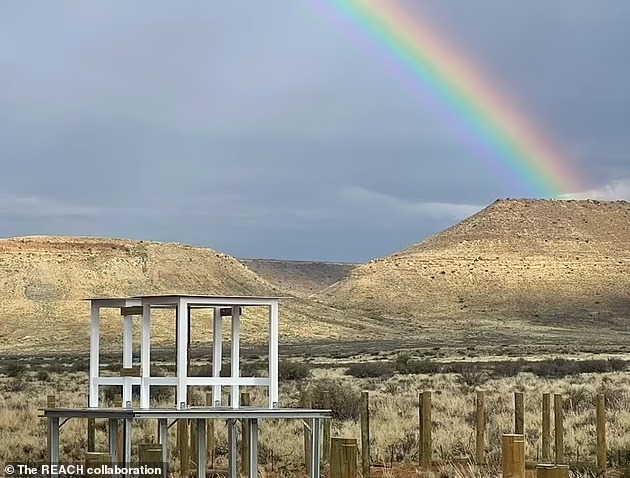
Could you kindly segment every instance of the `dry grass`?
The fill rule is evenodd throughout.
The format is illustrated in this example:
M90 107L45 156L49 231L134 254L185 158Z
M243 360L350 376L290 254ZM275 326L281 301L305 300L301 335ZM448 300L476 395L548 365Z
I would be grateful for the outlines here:
M313 394L332 383L340 383L350 399L364 389L370 390L371 416L372 462L381 464L406 463L412 467L417 460L418 391L433 390L433 434L435 459L451 463L474 455L475 389L462 384L461 376L453 374L395 376L389 379L356 379L341 375L340 370L315 370L313 376L304 383L284 383L281 390L282 406L298 406L299 386L308 386ZM588 470L592 468L595 460L595 395L602 392L607 398L607 437L611 461L625 457L630 448L630 376L624 372L601 374L584 374L558 380L542 379L528 373L522 373L515 377L490 380L485 383L488 423L486 452L490 470L476 472L476 476L490 476L500 463L500 435L513 431L513 391L525 391L526 403L525 426L527 441L527 460L539 459L541 420L541 393L562 393L565 398L565 443L567 459L575 466ZM36 462L43 459L45 447L45 422L37 417L37 408L44 406L46 394L57 394L59 406L85 406L88 376L83 372L50 374L50 381L38 381L33 370L21 378L0 378L0 461ZM263 422L260 427L260 462L270 476L300 476L303 459L302 424L296 421ZM62 459L82 461L86 446L86 422L81 420L70 420L62 430ZM357 420L334 420L333 435L354 438L361 437ZM135 443L155 440L156 424L148 421L134 424L133 437ZM225 466L227 436L225 426L219 425L217 429L217 467ZM105 426L103 422L96 432L97 447L103 450L106 446ZM254 404L264 406L267 398L257 389L250 389ZM178 467L175 451L175 436L173 432L170 437L171 465L175 471ZM449 472L438 476L458 476L456 468L451 466Z

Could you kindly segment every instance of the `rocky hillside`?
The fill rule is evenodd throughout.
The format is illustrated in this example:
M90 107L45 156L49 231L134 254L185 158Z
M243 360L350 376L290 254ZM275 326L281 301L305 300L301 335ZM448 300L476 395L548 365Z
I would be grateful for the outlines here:
M434 319L458 320L469 328L489 320L494 328L504 324L544 325L565 328L606 327L625 331L630 317L630 202L531 200L500 200L454 227L390 256L356 268L349 277L319 294L323 300L340 306L345 303L368 312L371 316L409 318L428 325Z
M238 259L250 269L269 282L275 285L282 290L297 296L308 297L344 279L359 264L347 263L317 262L311 261L296 261L265 259Z
M93 297L110 297L170 293L220 295L281 295L276 288L235 259L210 249L179 244L111 239L55 237L24 237L0 240L0 294L2 301L0 312L0 350L55 349L74 349L86 351L89 340L89 303L82 299ZM284 341L320 338L338 338L377 335L376 326L316 303L296 298L281 302L281 334ZM266 317L252 309L247 309L243 326L243 340L252 342L266 338ZM157 315L151 338L158 344L174 344L174 323L172 315ZM122 334L119 317L112 311L103 322L103 348L120 342ZM199 318L194 320L193 341L204 341L211 328L201 312Z

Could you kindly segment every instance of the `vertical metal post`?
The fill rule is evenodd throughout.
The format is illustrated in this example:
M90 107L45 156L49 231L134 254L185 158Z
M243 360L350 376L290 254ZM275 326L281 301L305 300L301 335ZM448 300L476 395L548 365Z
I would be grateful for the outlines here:
M220 308L216 307L214 310L213 331L213 353L212 372L214 378L219 378L222 367L222 318L220 312ZM213 385L213 406L216 407L221 406L222 402L221 389L221 385Z
M269 335L270 339L269 344L269 392L269 409L279 408L279 393L278 389L279 373L278 369L279 363L279 352L278 348L279 336L279 321L278 317L279 313L277 300L271 303L270 308Z
M133 361L133 316L129 315L125 315L123 318L123 350L122 361L124 369L131 368ZM132 399L132 394L131 377L125 376L124 379L122 398L124 407L128 406Z
M258 474L258 419L248 419L249 437L249 448L248 452L249 458L249 478L257 478Z
M118 451L119 447L118 434L118 419L109 419L108 422L109 451L111 456L111 465L115 466L119 464L119 455Z
M50 417L50 464L58 464L60 460L59 427L59 417ZM58 478L58 473L53 473L51 476L54 478Z
M178 326L177 347L178 354L176 362L177 384L177 408L181 410L186 409L187 405L187 370L188 358L187 343L188 337L187 316L188 318L186 301L180 299L177 309L177 322Z
M310 478L319 478L321 466L321 457L320 453L321 445L321 418L313 418L310 420L311 436L311 448L310 471Z
M159 442L162 446L162 460L164 469L163 470L163 477L166 478L168 475L169 451L168 448L169 440L169 436L168 419L159 419Z
M207 462L207 447L206 424L206 419L196 419L197 437L197 478L206 478Z
M150 408L150 386L148 382L151 375L150 370L150 334L151 312L151 307L148 305L143 305L143 309L141 321L141 375L140 398L140 408L145 409Z
M240 372L240 306L232 306L231 329L231 377L233 380L239 378ZM238 410L240 403L239 384L232 384L231 389L231 394L232 400L231 407Z
M100 365L100 352L99 348L100 344L100 308L92 302L91 309L91 328L90 351L90 374L88 407L99 407L99 386L96 382L100 375L99 371Z

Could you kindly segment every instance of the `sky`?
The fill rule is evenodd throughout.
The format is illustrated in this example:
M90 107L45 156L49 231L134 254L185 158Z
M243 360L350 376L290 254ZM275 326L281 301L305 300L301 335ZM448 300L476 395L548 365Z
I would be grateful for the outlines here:
M0 7L0 236L53 235L112 237L186 243L209 247L237 257L360 262L391 254L457 223L500 198L531 196L526 184L496 173L453 125L454 117L424 92L421 79L416 78L366 34L338 16L334 8L319 0L149 1L95 0L58 2L1 2ZM628 0L536 0L398 1L411 20L428 24L463 57L503 92L563 158L566 168L587 178L583 190L566 192L566 198L630 199L630 38Z

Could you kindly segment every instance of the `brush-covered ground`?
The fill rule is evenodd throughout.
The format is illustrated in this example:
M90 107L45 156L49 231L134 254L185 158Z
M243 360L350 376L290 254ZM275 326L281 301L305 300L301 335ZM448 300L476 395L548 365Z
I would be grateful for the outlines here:
M527 461L540 460L541 432L541 402L543 392L562 393L564 397L566 458L577 476L594 476L595 452L595 397L604 393L607 410L607 437L610 465L623 473L630 459L630 375L626 372L628 356L620 354L612 358L578 356L555 359L538 355L519 360L505 357L454 357L428 352L424 355L382 352L366 361L364 357L348 357L343 364L337 359L282 360L281 365L281 406L298 406L303 391L310 396L315 408L323 408L323 393L328 390L335 418L332 424L332 436L360 439L359 398L362 390L370 391L371 453L375 476L500 476L500 456L501 434L513 432L513 392L525 392L525 422ZM45 406L46 395L55 394L59 406L85 407L87 386L87 363L83 357L73 361L31 357L5 360L0 365L0 464L12 461L23 463L42 461L45 455L46 425L36 409ZM297 421L263 421L260 426L259 460L262 477L303 477L303 424ZM433 458L442 463L434 473L418 470L418 392L433 390ZM487 422L486 451L488 466L478 470L471 466L458 467L454 465L474 456L475 442L475 392L478 388L485 390ZM83 461L87 443L87 425L85 420L73 419L64 426L61 434L63 461ZM216 445L213 467L219 469L226 467L227 435L224 423L219 421L216 427ZM156 440L156 423L148 421L133 424L133 443ZM249 355L242 372L259 374L265 367L265 359ZM96 450L106 450L106 423L97 421ZM170 435L170 470L178 473L175 428ZM174 398L169 390L156 389L154 399L169 407ZM267 397L257 388L243 388L251 394L253 404L263 406ZM174 366L166 359L156 365L155 373L172 374ZM116 374L120 366L116 359L104 364L105 373ZM206 372L207 363L201 358L192 366L192 373ZM102 397L111 402L117 390L105 389ZM195 397L201 401L205 389L192 390Z

